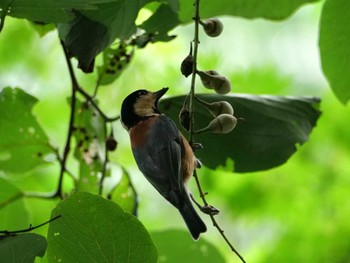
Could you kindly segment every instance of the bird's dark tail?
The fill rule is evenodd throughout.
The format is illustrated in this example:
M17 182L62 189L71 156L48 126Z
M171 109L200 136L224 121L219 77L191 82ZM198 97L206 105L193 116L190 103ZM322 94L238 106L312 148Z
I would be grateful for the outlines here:
M191 201L187 195L185 199L183 205L179 210L191 234L196 241L199 237L200 233L204 233L207 229L206 226L202 220L197 213L192 204Z

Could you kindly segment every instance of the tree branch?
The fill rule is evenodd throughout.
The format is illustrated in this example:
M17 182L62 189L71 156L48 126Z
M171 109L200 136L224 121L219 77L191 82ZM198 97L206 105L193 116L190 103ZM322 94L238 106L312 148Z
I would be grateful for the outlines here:
M192 72L191 87L189 96L190 96L189 106L190 116L189 139L190 144L193 148L194 142L194 108L195 90L195 86L197 67L197 61L199 41L199 26L201 22L200 18L199 11L200 0L194 0L194 9L195 9L193 18L194 22L194 38L193 43L194 47L193 54L193 61ZM209 205L205 197L207 195L203 191L198 178L196 170L194 170L193 176L194 176L201 198L203 202L204 206L202 206L199 204L192 198L199 208L203 212L209 215L213 223L214 227L216 227L219 232L225 241L234 253L239 257L241 261L245 263L244 259L234 247L231 243L226 236L224 232L217 222L214 216L218 214L219 210Z
M72 94L70 108L71 109L68 129L66 142L62 158L60 160L60 166L61 166L58 184L56 192L54 194L55 197L58 197L63 198L62 193L62 186L64 174L66 170L66 164L69 152L70 152L70 146L73 133L74 129L74 123L76 107L76 94L79 88L70 59L69 55L65 47L63 42L61 42L61 43L65 56L72 84L72 91L71 89Z

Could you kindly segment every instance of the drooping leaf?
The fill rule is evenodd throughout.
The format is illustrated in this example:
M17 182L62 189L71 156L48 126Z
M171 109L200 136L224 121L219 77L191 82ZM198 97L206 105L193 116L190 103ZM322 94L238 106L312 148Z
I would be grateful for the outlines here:
M10 16L18 18L24 18L34 22L54 23L68 21L74 18L73 10L93 10L97 11L97 7L95 4L115 1L117 0L63 0L59 1L45 0L38 0L34 1L30 0L4 0L0 2L0 15L2 15L2 10L8 6L10 6L8 14Z
M220 166L225 166L228 159L233 160L234 164L233 170L236 172L246 172L263 170L275 167L284 163L297 150L297 146L306 142L321 112L318 109L319 99L308 97L288 97L244 95L224 96L207 94L198 96L202 99L209 102L225 100L231 104L235 111L234 115L244 119L239 120L235 129L230 134L203 134L195 136L195 140L203 144L204 149L196 152L196 156L202 161L205 166L214 169ZM160 110L178 123L178 114L183 104L184 96L180 96L166 99L160 102ZM199 104L195 102L195 130L206 127L213 117Z
M0 230L5 230L10 231L18 229L23 228L29 224L29 214L27 210L26 206L22 198L23 194L19 189L12 184L6 180L0 177ZM16 218L16 220L12 219Z
M108 3L98 4L98 13L94 10L82 11L76 12L76 18L68 24L60 24L58 27L60 37L64 42L71 55L78 58L80 67L84 72L92 72L92 66L95 56L102 51L108 46L117 38L124 40L129 38L136 30L135 21L139 11L145 4L153 0L144 1L132 0L120 0Z
M152 35L153 42L158 41L171 41L174 37L168 35L168 31L169 31L178 25L180 21L179 22L178 16L176 11L175 13L173 8L167 4L161 4L158 8L150 18L146 20L143 24L140 25L140 28L143 28L147 33L151 33Z
M26 93L22 90L18 88L4 88L0 93L0 171L19 173L27 171L35 167L45 163L43 156L53 151L49 146L48 138L38 123L35 117L32 113L32 109L37 100L36 98Z
M220 253L214 246L203 238L202 238L195 242L193 240L188 233L189 232L178 230L167 230L169 231L156 232L152 232L151 236L154 241L159 253L159 258L162 259L161 262L168 263L186 262L217 263L222 263L226 262L224 257Z
M42 236L34 233L24 233L26 234L8 235L0 235L0 248L1 262L34 262L36 257L43 257L45 253L47 245L46 239Z
M102 169L103 161L105 158L105 145L106 133L104 120L98 111L88 101L82 102L78 101L75 116L74 131L73 135L76 140L76 145L74 153L74 157L79 161L79 178L77 182L76 189L83 191L87 191L97 193L98 187L98 179L97 175Z
M103 65L98 67L98 85L107 85L113 83L119 76L123 71L129 64L133 56L134 48L130 46L129 47L121 44L116 48L110 47L104 50L103 55Z
M322 66L323 71L333 91L339 100L344 104L348 102L350 98L350 58L349 54L350 40L350 2L346 0L334 0L332 1L326 1L324 5L321 17L319 43Z
M221 1L219 5L217 1L203 0L200 3L200 14L201 18L206 18L224 15L238 16L248 18L265 18L275 20L280 20L286 18L301 6L307 3L317 2L319 0L285 0L281 1L271 0L241 0ZM193 1L184 0L180 0L180 9L179 16L181 21L186 23L191 21L194 13Z
M50 223L48 233L48 248L47 253L49 262L128 262L157 262L157 251L148 233L140 222L133 216L125 212L116 204L99 196L88 193L78 192L59 203L52 213L52 217L61 214L61 218Z
M114 201L125 211L137 216L138 201L137 198L135 190L133 187L132 183L131 183L129 174L124 168L123 171L122 176L121 178L117 185L114 187L109 195L109 198Z

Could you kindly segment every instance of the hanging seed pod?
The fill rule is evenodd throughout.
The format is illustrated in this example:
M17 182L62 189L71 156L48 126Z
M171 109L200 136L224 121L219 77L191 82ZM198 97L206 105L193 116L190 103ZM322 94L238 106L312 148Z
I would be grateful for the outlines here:
M116 140L113 136L114 135L109 135L111 136L107 137L106 142L106 149L109 151L115 151L117 147L117 143L118 144Z
M193 68L193 64L192 47L192 43L190 43L190 51L188 56L182 61L181 66L180 68L182 73L186 78L190 75L192 74Z
M233 115L234 113L234 111L231 105L231 104L226 101L221 101L210 103L207 102L198 98L199 97L195 97L198 102L208 109L209 112L215 117L216 117L222 114L226 114Z
M221 114L211 121L208 126L202 129L195 132L196 134L207 133L205 132L226 134L232 131L235 127L237 123L237 119L232 115L226 114Z
M229 93L231 90L231 84L229 80L225 77L220 75L216 76L212 76L211 81L211 85L215 91L216 93L224 95L225 94Z
M210 19L203 21L200 22L201 26L202 25L205 32L208 36L212 37L216 37L220 35L222 33L223 29L223 25L221 21L219 19L215 18L210 18Z
M231 84L229 80L226 77L219 75L219 73L213 70L208 70L210 71L198 71L197 74L199 75L202 82L203 86L209 89L214 89L216 93L221 94L226 94L230 92L231 90Z
M193 56L190 54L182 61L181 66L181 72L186 78L190 75L192 74L193 66Z
M211 80L212 76L216 75L220 75L219 74L217 71L213 70L208 70L210 71L198 71L197 73L200 77L202 83L204 87L208 88L209 89L213 89L212 85L211 84Z
M179 117L180 124L181 124L183 128L187 131L189 131L190 127L190 112L187 106L188 105L184 105L180 112Z

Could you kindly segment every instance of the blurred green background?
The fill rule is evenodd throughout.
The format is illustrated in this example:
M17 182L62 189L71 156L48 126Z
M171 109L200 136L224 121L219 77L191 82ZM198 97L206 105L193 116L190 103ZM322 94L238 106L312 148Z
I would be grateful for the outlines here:
M242 174L231 173L219 169L214 171L203 168L198 172L210 203L221 210L218 220L228 237L248 262L350 262L350 204L348 200L350 185L350 127L348 123L350 107L342 105L331 92L321 72L318 50L318 27L321 4L304 6L286 21L272 22L260 19L252 20L228 17L221 18L225 27L223 35L214 39L208 39L202 33L199 54L199 68L205 70L214 69L227 76L232 82L234 93L268 94L301 96L306 95L318 96L322 98L321 109L323 113L309 139L285 165L268 171ZM55 30L41 38L28 22L8 17L4 28L0 35L0 89L8 86L21 88L40 99L34 109L35 114L52 142L62 150L65 141L69 114L67 99L70 94L70 81L64 57ZM184 94L189 90L191 80L183 78L179 69L181 61L188 53L189 43L193 38L192 24L174 29L176 39L168 43L156 43L136 52L134 59L119 79L111 85L101 87L98 96L101 107L109 116L118 115L123 98L132 91L141 88L156 90L164 86L171 87L167 95ZM128 136L119 123L115 123L114 130L119 143L118 149L111 157L112 161L123 164L130 173L140 199L139 218L149 231L185 228L178 212L157 194L136 168L130 148ZM24 175L0 174L24 191L36 191L47 192L55 189L59 171L59 165L49 165ZM16 205L20 206L24 204L29 212L29 218L24 218L12 206L10 213L18 214L17 221L1 223L14 229L25 228L30 224L35 225L47 220L57 201L37 199L16 200ZM228 262L239 262L207 218L203 214L209 231L202 237L213 244L225 257ZM80 85L91 93L94 87L95 73L86 76L77 70ZM112 177L107 179L111 188L119 179L121 172L117 166L112 168ZM196 185L192 181L191 190L197 195ZM70 160L69 167L74 172L75 162ZM209 92L199 85L196 92ZM46 236L47 227L37 230Z

